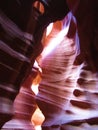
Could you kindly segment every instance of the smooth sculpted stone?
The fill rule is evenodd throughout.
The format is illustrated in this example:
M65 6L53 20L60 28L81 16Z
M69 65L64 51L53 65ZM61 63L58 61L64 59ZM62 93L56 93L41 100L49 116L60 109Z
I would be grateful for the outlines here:
M14 115L12 119L13 120L11 120L6 123L5 124L2 128L3 129L7 129L10 130L8 129L12 130L10 129L18 130L16 129L27 130L35 130L35 127L33 121L31 123L31 120L32 116L35 111L37 107L37 105L35 99L35 94L31 89L31 85L32 87L33 82L36 77L38 73L38 68L33 67L31 72L28 77L24 82L19 92L19 93L16 98L14 102Z
M70 26L72 25L72 27L76 27L76 23L75 19L71 13L71 12L61 21L62 28L61 30L57 30L59 32L55 35L54 31L55 33L56 29L56 26L52 26L55 27L51 32L51 39L48 41L50 41L42 53L42 59L40 64L42 69L42 79L39 85L39 92L36 99L37 99L37 101L38 105L45 117L45 121L43 122L42 127L43 130L47 129L52 130L52 129L59 130L59 125L74 119L71 119L67 117L70 115L74 115L74 113L69 111L70 101L71 99L73 94L73 90L75 89L78 76L79 69L78 67L73 65L75 57L79 54L77 31L75 30L74 29L74 34L71 34ZM67 35L68 33L68 37Z

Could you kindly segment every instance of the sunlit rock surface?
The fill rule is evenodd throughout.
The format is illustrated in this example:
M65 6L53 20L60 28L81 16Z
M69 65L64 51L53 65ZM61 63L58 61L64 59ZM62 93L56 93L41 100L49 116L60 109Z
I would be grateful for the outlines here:
M67 37L67 32L68 34L70 24L73 23L73 25L77 25L76 24L75 18L72 15L70 12L66 18L62 21L62 28L61 32L60 29L56 35L52 35L55 37L51 37L49 46L45 48L42 54L42 62L39 64L41 64L42 72L42 80L39 86L39 92L37 96L37 102L45 117L45 120L43 124L47 126L56 125L68 122L69 120L73 120L74 119L70 119L69 115L72 114L69 109L70 103L71 97L72 99L73 92L76 86L76 82L78 77L78 70L77 66L73 66L74 60L77 55L78 55L79 51L77 31L75 29L74 34L73 36L72 34L72 39L69 35L70 38ZM50 47L50 50L48 52L48 48ZM53 48L51 48L52 45Z
M74 65L74 60L79 53L79 44L78 38L77 31L74 32L74 35L70 35L71 31L69 27L69 26L73 27L74 24L77 25L73 16L69 17L70 13L68 15L62 23L64 28L64 21L66 26L66 22L67 24L66 30L69 31L67 34L63 27L61 31L57 29L57 28L51 31L50 39L48 40L48 44L44 50L42 54L42 59L40 64L42 69L42 80L40 84L39 85L39 92L37 96L37 101L38 105L45 117L45 120L42 125L42 129L45 130L97 130L98 128L98 103L97 99L98 95L98 77L97 73L93 73L92 71L88 69L88 65L85 61L80 63L76 65ZM69 23L68 25L69 21L71 21L70 24ZM62 32L65 32L65 34L63 33ZM57 33L52 33L55 32ZM50 47L52 46L53 48Z

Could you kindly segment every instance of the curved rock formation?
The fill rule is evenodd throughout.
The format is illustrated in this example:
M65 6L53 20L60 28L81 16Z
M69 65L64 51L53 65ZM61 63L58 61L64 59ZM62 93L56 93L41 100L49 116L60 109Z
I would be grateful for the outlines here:
M71 13L69 13L62 22L62 30L57 32L59 33L50 39L50 43L49 46L46 47L42 54L41 69L42 67L42 80L40 84L39 85L39 92L37 96L37 101L38 105L45 117L45 120L42 126L43 129L47 128L47 130L49 126L56 125L60 125L63 123L68 122L68 115L72 114L69 108L71 97L72 99L73 92L76 86L76 83L78 75L78 70L76 66L73 66L74 61L79 52L77 34L76 28L74 29L74 33L69 33L69 32L71 28L70 27L72 24L72 27L76 27L76 23L75 19ZM48 52L48 48L50 47L50 50ZM53 48L51 48L52 45Z
M35 130L34 123L32 122L31 121L32 114L34 113L37 107L37 105L35 99L35 95L33 91L31 90L31 86L38 73L38 68L32 68L32 70L28 77L23 84L19 92L19 93L16 98L14 102L14 115L12 119L13 120L8 121L10 122L5 123L5 125L1 128L4 129L9 129L7 130L11 129L18 130L16 129L27 130Z
M95 1L91 0L80 0L80 2L76 10L75 11L77 12L73 12L76 18L77 22L77 28L79 36L80 50L80 55L76 56L75 53L71 55L71 52L73 52L73 48L71 48L72 50L68 53L69 48L66 50L65 46L68 45L67 47L70 48L71 43L69 39L64 39L66 44L63 44L62 41L53 49L51 49L50 53L45 56L42 60L42 71L43 69L42 77L42 81L39 86L39 91L37 99L38 104L40 108L45 116L45 120L43 124L42 125L42 129L45 130L93 130L91 129L96 130L98 129L98 103L97 99L98 93L98 73L97 75L98 67L98 59L97 61L98 53L98 49L97 45L98 39L98 16L97 12L98 8L98 1L96 0ZM69 44L67 44L67 40L69 40ZM51 40L50 44L52 43L53 46L53 43ZM66 36L70 36L70 34ZM73 56L72 60L71 57L72 56ZM75 40L74 43L76 43ZM58 40L58 35L57 38ZM66 54L64 55L61 54ZM75 58L75 63L74 61ZM64 65L64 70L63 68Z

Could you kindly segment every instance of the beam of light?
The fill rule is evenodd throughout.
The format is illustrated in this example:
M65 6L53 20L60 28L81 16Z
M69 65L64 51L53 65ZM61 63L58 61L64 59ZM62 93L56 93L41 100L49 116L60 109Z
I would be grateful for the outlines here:
M57 38L53 38L50 42L50 44L46 47L45 48L43 52L42 51L43 58L54 50L58 45L58 44L62 43L60 42L64 39L64 35L65 37L68 31L69 26L68 28L67 26L67 28L65 28L59 32L59 34L55 37Z
M42 53L43 58L47 55L51 53L62 41L67 34L69 30L70 22L72 17L72 13L69 13L67 17L66 16L62 22L63 24L62 30L60 31L59 32L55 37L54 35L54 39L53 37L51 41L50 39L49 45L45 47ZM49 34L51 31L53 27L53 23L52 23L47 27L46 36L49 35Z

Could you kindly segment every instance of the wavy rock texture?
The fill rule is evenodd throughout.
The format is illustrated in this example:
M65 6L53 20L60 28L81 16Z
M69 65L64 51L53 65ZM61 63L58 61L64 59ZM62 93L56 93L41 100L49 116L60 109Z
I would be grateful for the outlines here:
M74 31L74 35L72 32L71 34L71 28L76 25L75 18L69 13L65 19L66 20L62 22L63 28L66 24L67 22L68 31L67 36L64 27L61 32L57 30L59 32L55 35L52 35L53 32L51 32L51 39L49 41L49 46L46 47L42 54L41 69L42 67L42 80L40 84L39 85L39 92L37 96L37 101L38 105L45 117L45 120L42 125L42 130L89 130L94 129L92 130L97 130L98 128L97 123L98 125L98 111L97 113L98 107L98 103L97 99L98 93L97 82L98 84L97 74L92 72L87 68L87 65L84 61L82 64L78 65L74 65L74 60L79 53L79 46L77 34L77 31ZM52 49L49 50L48 52L48 47ZM56 31L56 29L55 29L51 31ZM51 48L52 47L50 46L54 46L54 48Z
M30 53L26 55L26 47L32 50L33 48L31 44L29 44L24 40L28 39L26 37L27 34L22 31L18 27L18 26L9 19L5 14L0 11L0 127L7 121L12 118L13 112L13 103L15 98L19 91L20 86L23 81L24 77L27 75L28 67L30 67L30 61L29 56L30 58Z
M35 95L30 89L26 88L24 88L22 87L20 91L15 100L14 105L15 113L13 119L6 123L4 125L2 128L2 129L6 129L10 130L8 129L12 130L10 129L18 130L16 129L27 130L35 130L33 121L31 124L31 119L32 115L36 109L37 107L36 103L34 99L35 99Z
M42 54L42 60L41 64L42 72L42 80L39 86L39 92L37 96L37 102L44 115L46 120L44 121L43 125L49 126L53 125L57 125L62 123L69 122L67 121L71 119L66 118L62 117L68 114L69 115L71 114L69 108L71 98L73 94L74 88L76 87L76 83L78 75L78 70L76 66L73 66L74 60L76 56L79 53L78 44L77 34L76 29L72 38L68 38L66 34L68 33L69 27L70 24L76 25L75 20L71 13L69 13L67 17L66 16L62 23L63 27L62 31L58 31L58 34L55 36L51 38L49 46L45 48L45 49ZM55 48L51 48L50 52L48 52L48 48L50 47L52 46Z
M38 73L38 68L32 68L32 70L30 74L23 84L23 85L20 90L19 93L16 98L14 102L14 115L12 119L13 120L8 121L10 122L5 123L5 124L2 129L9 129L7 130L11 129L18 130L16 129L27 130L35 130L35 127L33 121L31 123L31 120L32 116L35 111L37 107L37 105L35 99L35 93L31 90L31 86Z

